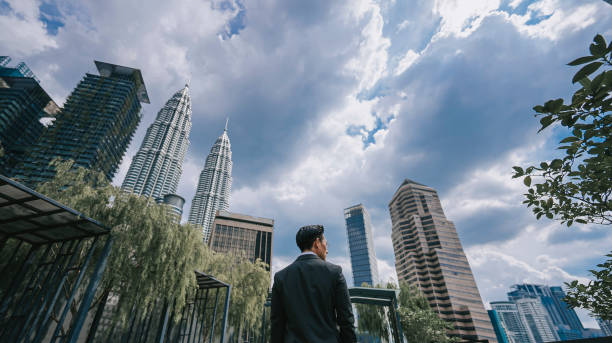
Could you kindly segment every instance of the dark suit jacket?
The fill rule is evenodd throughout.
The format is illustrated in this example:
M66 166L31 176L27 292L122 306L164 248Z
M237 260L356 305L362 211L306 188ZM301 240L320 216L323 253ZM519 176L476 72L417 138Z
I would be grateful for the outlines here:
M275 274L271 303L271 343L319 343L356 342L356 337L353 314L346 283L340 266L324 261L315 255L307 254L299 257L289 266Z

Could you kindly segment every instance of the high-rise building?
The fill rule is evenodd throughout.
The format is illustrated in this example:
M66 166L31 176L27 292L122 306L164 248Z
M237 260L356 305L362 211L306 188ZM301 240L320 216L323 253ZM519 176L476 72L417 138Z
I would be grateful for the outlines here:
M373 241L370 217L366 209L361 203L360 204L344 209L344 216L346 225L349 249L350 253L353 278L354 286L359 287L364 283L371 285L376 285L379 283L377 261Z
M166 103L158 113L155 120L148 129L139 150L134 157L122 185L122 189L143 196L151 197L160 202L166 194L172 194L176 192L182 171L182 166L189 143L189 137L192 124L191 119L192 112L188 84L185 87L175 93Z
M177 223L180 223L182 216L183 208L185 201L181 196L174 194L165 194L162 203L169 206L170 212L175 218Z
M23 161L25 156L43 132L45 126L40 122L44 118L53 118L61 110L40 85L30 70L23 62L14 68L6 67L11 58L3 55L0 59L0 144L3 150L3 154L0 158L0 174L13 177L13 168L19 163Z
M519 312L516 305L513 302L505 301L490 302L491 307L497 314L505 329L506 334L510 343L535 343L534 338Z
M203 169L200 175L198 184L195 195L192 201L188 222L196 226L202 227L204 243L207 243L210 236L211 229L214 218L217 211L228 211L232 179L231 175L232 167L232 155L230 142L227 132L227 120L226 125L222 134L213 145L207 158Z
M395 266L399 281L406 281L418 287L425 295L434 311L443 319L451 323L454 329L448 333L466 340L486 339L490 342L497 342L496 337L487 312L484 307L470 267L457 234L454 224L445 217L437 192L431 188L413 181L406 179L396 191L389 205L392 223L392 238L395 256Z
M565 293L561 287L557 286L548 287L550 286L530 284L518 284L512 286L513 290L508 293L508 299L512 301L523 298L535 297L538 298L546 310L553 324L558 336L562 339L577 339L582 338L582 332L584 328L575 311L571 308L563 300Z
M111 181L141 119L141 102L149 103L148 96L140 70L103 62L94 61L100 75L96 75L87 73L67 99L63 109L57 114L54 123L45 130L38 141L16 170L14 176L30 186L52 179L56 169L48 164L55 158L74 161L74 167L82 167L101 172Z
M596 320L604 335L605 336L612 336L612 320L604 320L598 317L597 316Z
M253 262L258 258L269 266L271 266L273 238L274 220L265 218L254 217L242 214L217 211L214 221L213 228L208 244L213 251L224 253L228 253L234 256L246 258Z
M505 326L496 310L488 310L489 317L490 319L496 335L498 343L511 343L509 340L507 335Z
M530 331L536 343L547 342L553 342L559 340L559 337L551 320L545 308L537 297L525 297L513 300L520 314Z

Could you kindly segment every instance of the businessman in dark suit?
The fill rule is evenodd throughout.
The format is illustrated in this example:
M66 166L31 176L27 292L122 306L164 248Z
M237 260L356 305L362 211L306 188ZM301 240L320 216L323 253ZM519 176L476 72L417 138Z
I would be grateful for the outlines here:
M324 228L320 225L313 225L300 228L296 236L296 242L302 253L292 264L275 274L272 292L271 327L271 343L334 343L357 342L353 315L346 282L343 276L341 267L326 261L327 249L327 242L323 234Z

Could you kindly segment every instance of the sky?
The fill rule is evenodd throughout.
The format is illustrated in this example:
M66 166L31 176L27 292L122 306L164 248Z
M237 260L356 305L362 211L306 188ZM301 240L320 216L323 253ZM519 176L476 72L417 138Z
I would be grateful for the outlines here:
M575 279L587 281L590 269L602 261L612 245L611 228L584 224L568 227L544 218L538 221L522 203L525 187L520 180L512 180L512 166L533 164L552 159L564 132L557 126L537 134L539 124L531 108L555 97L569 99L576 89L570 81L577 68L565 64L588 53L588 45L598 32L612 41L612 6L601 0L409 0L289 1L285 0L73 1L0 0L0 54L28 64L52 98L60 105L86 73L96 73L94 59L141 69L152 104L143 104L143 118L113 181L120 185L146 131L165 102L188 81L191 89L193 126L178 193L187 200L184 210L186 219L205 158L228 118L233 155L233 180L230 211L275 219L273 272L291 263L299 253L294 241L297 228L309 224L324 224L330 250L328 260L342 266L348 282L353 283L342 209L362 202L370 213L380 276L384 280L396 280L388 203L403 180L409 178L438 190L447 217L454 221L484 302L504 300L510 285L523 282L556 285ZM585 311L577 311L587 327L598 327Z

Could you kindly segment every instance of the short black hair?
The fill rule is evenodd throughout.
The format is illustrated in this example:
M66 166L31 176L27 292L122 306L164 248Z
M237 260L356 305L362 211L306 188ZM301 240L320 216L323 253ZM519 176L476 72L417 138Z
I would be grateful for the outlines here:
M324 227L321 225L307 225L309 226L304 226L299 229L296 235L296 243L302 252L307 249L311 249L314 243L317 238L322 238L324 231Z

